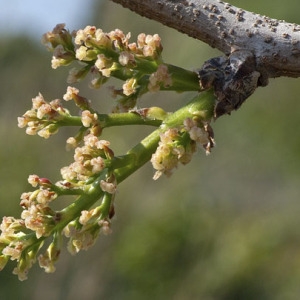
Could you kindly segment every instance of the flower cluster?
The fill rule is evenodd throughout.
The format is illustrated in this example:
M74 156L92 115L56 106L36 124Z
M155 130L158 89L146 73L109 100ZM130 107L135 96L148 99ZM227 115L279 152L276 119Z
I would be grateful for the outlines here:
M104 194L101 205L91 209L92 210L82 210L80 216L76 219L68 223L68 225L64 228L63 233L69 240L68 245L68 250L71 254L75 254L82 250L86 250L90 248L95 242L98 236L101 231L106 235L111 233L111 220L114 215L114 205L113 203L116 191L116 181L113 174L106 176L106 180L100 180L99 185Z
M92 26L70 33L63 24L58 24L54 29L43 36L43 41L53 53L52 68L68 65L75 61L80 61L80 67L71 69L67 81L75 84L91 72L92 78L91 87L99 87L111 77L115 77L123 81L122 89L113 88L113 94L119 97L117 105L112 111L123 113L115 114L99 113L93 109L90 101L80 95L77 88L70 85L62 98L66 101L72 100L79 110L79 114L73 115L64 107L59 99L47 102L41 94L32 99L32 108L18 119L18 126L26 129L27 134L48 138L55 133L63 126L75 126L79 128L76 135L67 139L67 148L74 150L74 160L67 166L61 168L61 180L55 183L36 175L30 175L28 181L35 191L22 193L20 204L23 210L19 219L4 217L0 227L0 271L9 260L17 260L17 266L13 272L22 280L26 279L28 271L36 260L46 272L54 272L64 238L68 238L68 250L72 255L82 250L86 250L93 245L100 232L108 235L111 231L111 220L114 215L114 201L118 183L122 181L150 159L156 172L153 179L159 178L163 174L170 175L179 163L184 164L188 163L197 149L197 145L201 145L208 154L214 145L213 134L208 122L212 118L215 99L208 94L202 98L199 95L175 113L168 113L159 107L152 107L132 110L138 97L148 92L154 92L160 89L182 91L199 91L197 74L163 63L161 56L162 48L160 37L156 35L139 34L135 43L130 42L130 36L117 29L107 33ZM106 127L137 124L149 125L159 127L124 155L116 156L110 147L110 142L99 137ZM60 196L76 196L74 201L59 211L54 210L54 204ZM43 254L39 254L47 238L48 245ZM190 78L196 82L190 85ZM186 81L182 89L183 77Z
M0 226L1 233L0 238L0 248L1 252L0 259L0 270L2 270L10 259L19 261L18 265L13 271L14 274L18 275L20 280L25 280L27 277L28 270L32 265L35 260L35 255L30 254L28 253L26 261L22 258L22 254L23 250L27 248L31 244L30 240L23 238L27 235L24 232L26 229L23 219L16 219L12 217L4 217Z
M171 86L172 82L171 77L165 65L160 68L162 47L160 38L157 34L153 35L139 34L137 38L137 42L130 42L131 33L125 34L119 29L106 33L94 26L87 26L83 29L71 33L65 29L65 24L58 24L52 31L44 34L42 42L53 52L52 63L52 67L55 68L68 65L72 62L77 60L81 63L79 68L72 68L69 73L68 82L72 84L77 82L84 78L89 72L93 75L90 85L93 88L98 88L109 79L109 77L113 76L125 81L122 87L122 97L129 97L128 101L131 101L130 108L135 105L135 101L132 101L132 94L137 98L139 92L146 93L145 89L140 90L140 81L144 76L152 78L148 87L149 91L156 91L162 86L166 87ZM120 93L116 90L115 94Z
M65 24L59 24L55 26L52 32L48 32L43 35L42 39L42 43L51 51L53 51L52 64L52 68L56 69L56 68L60 66L69 65L75 58L74 47L72 39L72 36L69 31L65 29Z
M194 141L205 149L206 153L206 154L210 154L211 150L215 145L214 136L213 130L208 122L202 122L201 125L203 126L199 126L198 122L194 119L188 118L184 120L184 129L189 133L190 139Z
M44 98L40 92L38 96L32 99L32 108L25 113L22 117L18 117L18 126L22 128L26 127L26 133L29 135L33 135L37 134L42 137L47 139L52 135L58 132L59 127L72 124L77 126L82 125L88 129L93 135L100 135L101 131L101 128L98 121L98 115L93 110L90 105L90 101L87 99L79 95L79 89L69 86L63 97L65 101L73 100L77 107L79 107L81 111L81 118L77 117L71 116L68 110L64 108L60 100L58 99L48 102ZM69 144L73 143L76 146L82 139L82 134L87 130L83 130L76 139L70 140Z
M2 253L0 257L0 264L1 270L9 260L18 260L17 266L12 273L17 274L20 280L26 279L28 271L36 259L37 252L44 242L42 237L46 237L51 234L56 222L56 213L50 208L49 204L56 199L57 195L50 187L54 185L46 178L41 178L36 175L29 175L28 182L34 187L40 186L39 188L32 192L23 193L21 196L21 200L20 204L23 209L20 220L12 217L4 217L0 226L1 231L0 240L0 246ZM34 232L35 236L28 234L28 231Z
M107 217L104 212L105 210L104 206L108 204L108 208L111 212L113 209L113 196L109 194L105 194L101 205L88 211L88 210L82 211L79 219L69 223L63 230L64 235L69 239L68 246L68 250L71 254L75 254L82 250L88 250L92 246L93 246L98 236L101 231L106 235L111 233L111 220L110 220L113 215Z
M84 145L75 149L74 160L75 161L68 166L61 168L61 173L62 177L65 181L74 183L83 182L94 176L98 174L106 168L106 160L111 160L114 156L113 152L109 147L110 143L105 140L99 140L95 135L90 134L84 137ZM70 139L67 141L71 141Z
M177 128L171 128L160 134L160 141L155 153L152 156L151 161L152 165L156 172L153 178L156 180L163 174L169 176L172 174L172 170L177 167L179 162L185 164L189 162L191 158L192 154L195 150L195 144L191 143L187 146L184 145L184 139L186 139L186 135Z
M74 87L69 86L68 85L67 90L63 97L64 100L67 101L73 100L78 107L82 110L91 110L90 101L87 99L79 95L79 91L78 89Z
M28 182L32 184L33 188L37 186L37 184L41 184L39 189L32 192L26 192L21 195L21 199L20 206L24 209L20 217L24 220L25 227L35 232L37 239L43 236L47 236L50 234L51 230L55 224L55 212L51 209L49 205L53 200L57 198L57 194L49 188L44 187L43 181L50 181L44 178L40 179L37 175L29 175Z
M168 67L165 65L162 64L158 66L157 71L151 74L149 78L148 90L154 92L160 90L160 87L163 86L164 88L168 87L172 85L172 80L171 76L168 71Z
M190 118L186 118L181 128L171 128L160 134L160 141L155 153L152 155L151 162L153 167L156 171L153 178L156 180L163 174L169 176L172 174L172 170L178 166L178 163L186 164L190 162L193 154L197 149L197 144L201 145L205 149L207 154L210 154L210 149L214 146L213 133L211 128L208 123L199 125L197 121Z
M55 272L55 264L59 257L63 234L69 239L68 249L72 255L93 245L100 232L107 234L111 232L110 223L114 213L113 202L117 187L113 173L106 171L102 175L102 171L106 169L106 161L112 160L114 155L107 141L98 139L95 135L90 134L84 137L84 146L75 148L74 162L61 170L63 181L52 184L48 178L42 178L36 175L30 175L28 181L36 190L22 194L20 204L23 209L20 220L10 217L4 217L0 226L1 233L0 238L0 271L9 260L17 260L17 266L13 272L22 280L27 279L27 274L37 257L40 266L47 272ZM92 183L97 184L99 192L97 192L98 197L102 197L101 205L90 210L79 210L72 213L68 221L64 220L63 213L55 211L49 205L60 195L67 194L84 195L80 190L87 191L94 175ZM45 238L53 235L53 240L43 254L37 255ZM72 205L65 213L73 209ZM62 220L65 225L61 225Z
M20 204L23 209L20 220L9 217L4 217L1 225L0 248L2 254L0 258L0 268L4 267L9 260L17 260L17 266L14 270L14 274L17 274L20 280L26 279L28 271L37 258L40 266L47 272L54 272L61 248L62 234L69 239L68 248L71 253L76 253L82 249L86 249L93 245L101 230L105 234L110 232L110 220L113 215L113 198L116 191L116 182L112 173L108 172L107 164L115 157L108 141L99 139L95 134L100 132L94 129L98 126L98 116L90 107L90 102L79 95L79 90L73 87L68 87L67 91L63 98L67 101L72 100L82 110L81 117L73 117L61 104L59 100L55 100L48 103L41 94L32 100L32 109L18 119L19 127L27 126L26 133L31 134L37 133L41 136L47 138L53 133L49 128L57 128L64 125L74 123L82 128L77 135L66 140L70 146L75 147L74 162L61 169L62 180L53 185L48 179L33 175L29 176L28 181L36 190L22 194ZM99 196L103 195L102 205L91 210L76 211L64 225L60 225L62 214L53 210L49 205L60 195L82 195L80 191L88 189L94 182L98 182ZM53 236L53 240L44 253L38 256L38 252L42 246L44 239L49 236ZM103 179L98 181L98 177ZM88 129L90 133L86 134ZM83 145L79 146L82 141Z
M48 103L39 92L39 95L32 99L32 108L25 113L22 117L18 117L18 127L22 128L26 127L26 133L29 135L38 135L46 139L57 132L59 127L59 122L63 120L66 117L70 116L69 111L63 107L59 99L54 100Z

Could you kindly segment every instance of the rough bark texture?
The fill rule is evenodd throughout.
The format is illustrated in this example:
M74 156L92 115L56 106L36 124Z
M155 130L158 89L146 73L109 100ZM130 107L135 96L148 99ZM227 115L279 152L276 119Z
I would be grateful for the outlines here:
M259 85L267 85L267 78L273 78L281 76L296 77L300 77L300 26L253 13L241 9L219 0L111 0L120 4L147 18L153 19L161 23L178 30L219 49L228 56L236 50L246 50L251 52L254 56L255 68L260 74Z

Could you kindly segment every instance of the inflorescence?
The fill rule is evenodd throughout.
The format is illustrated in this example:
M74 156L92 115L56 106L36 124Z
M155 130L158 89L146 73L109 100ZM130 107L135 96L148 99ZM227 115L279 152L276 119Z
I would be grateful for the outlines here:
M61 169L61 180L55 183L37 175L30 175L28 181L35 190L21 194L20 204L22 209L21 218L4 217L0 226L0 270L11 260L17 260L17 265L13 272L22 280L26 279L28 271L36 260L45 271L50 273L55 271L55 263L58 259L62 248L64 238L68 239L68 250L72 255L93 245L100 232L108 235L111 231L111 220L114 215L114 200L118 183L131 174L130 168L135 170L150 159L155 171L154 180L164 174L169 176L179 163L187 164L199 145L208 153L214 145L213 133L209 123L212 117L214 102L208 100L206 105L191 105L176 115L167 113L160 108L136 109L136 100L143 94L164 89L176 90L173 83L181 81L184 86L183 75L191 76L191 72L165 64L161 57L162 47L160 38L157 34L151 35L139 34L136 43L129 43L130 34L125 35L122 31L116 30L106 33L92 26L70 33L63 24L58 24L54 30L43 35L43 42L53 53L52 68L69 65L74 62L80 62L79 67L72 68L68 77L68 83L74 84L84 78L89 72L92 76L90 87L99 88L112 76L124 82L121 89L113 88L113 95L119 97L112 113L125 124L145 124L157 127L151 137L142 141L144 147L135 147L123 156L116 157L107 140L99 139L104 128L116 125L113 118L107 119L94 110L90 101L80 95L77 88L69 86L63 97L64 101L73 101L80 111L80 115L72 115L61 100L46 101L41 94L32 99L32 108L18 119L18 126L26 129L27 134L48 138L59 131L61 126L79 126L78 134L67 139L67 149L74 149L74 161ZM60 211L54 210L53 205L64 195L75 197L75 201ZM192 85L188 81L186 91ZM43 245L47 249L40 254ZM143 155L138 151L145 151Z
M130 33L125 35L121 30L117 29L108 33L102 31L93 26L88 26L84 29L71 33L65 29L65 24L60 24L55 27L53 31L46 33L43 37L43 43L53 52L52 63L52 67L55 69L59 67L68 65L75 61L79 61L80 65L70 70L67 82L73 84L80 81L89 73L93 76L90 82L90 87L95 88L99 88L112 76L120 79L124 81L121 89L115 89L112 91L113 95L120 96L116 110L121 111L126 111L135 106L137 98L147 91L154 91L158 90L160 86L169 86L173 83L166 67L163 67L161 57L162 47L160 38L157 34L153 35L147 35L143 33L139 35L136 42L130 43ZM148 81L148 86L144 85L145 80ZM148 80L149 76L152 80Z

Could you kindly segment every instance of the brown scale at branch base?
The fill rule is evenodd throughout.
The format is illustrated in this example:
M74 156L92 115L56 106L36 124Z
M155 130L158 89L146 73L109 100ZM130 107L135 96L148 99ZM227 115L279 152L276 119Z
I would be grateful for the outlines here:
M254 54L247 50L236 50L228 56L222 56L210 59L204 63L202 67L198 72L200 86L204 89L214 88L215 94L217 98L214 114L215 118L217 118L224 114L230 114L232 110L237 110L242 104L255 90L258 86L265 85L265 80L262 80L261 72L257 71Z

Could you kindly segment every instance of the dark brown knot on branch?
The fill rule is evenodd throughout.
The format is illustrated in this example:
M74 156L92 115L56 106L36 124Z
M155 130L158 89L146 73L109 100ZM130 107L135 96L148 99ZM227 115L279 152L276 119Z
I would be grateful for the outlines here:
M213 88L217 99L214 115L217 118L224 114L230 114L232 110L237 110L250 95L254 92L257 87L262 85L260 77L261 77L261 73L257 70L255 57L252 52L245 50L238 50L233 52L228 56L222 56L210 59L203 64L202 68L198 71L199 81L201 88L206 89Z

